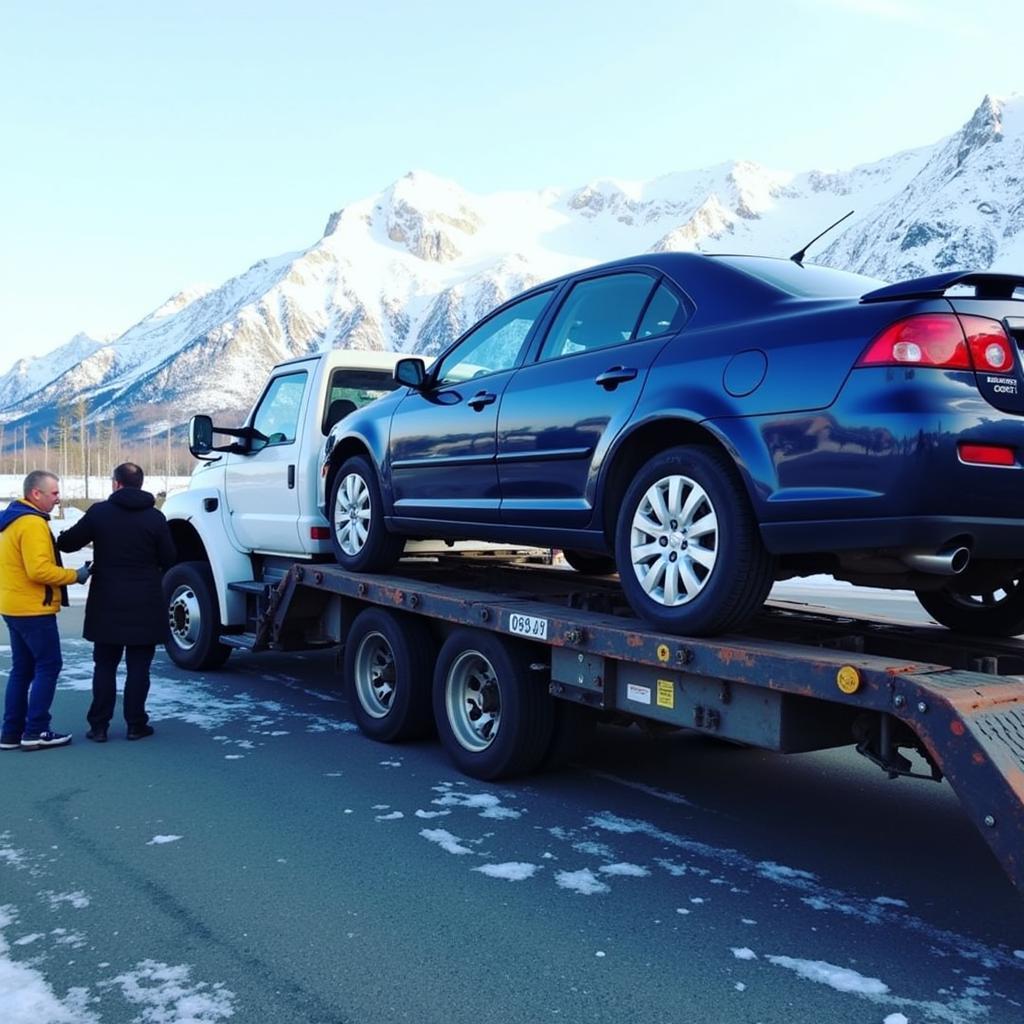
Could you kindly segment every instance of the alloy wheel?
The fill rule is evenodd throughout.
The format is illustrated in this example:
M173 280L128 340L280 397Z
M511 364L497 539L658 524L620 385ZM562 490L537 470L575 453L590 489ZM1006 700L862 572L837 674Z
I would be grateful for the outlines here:
M362 550L367 541L371 511L370 490L364 478L356 473L351 473L344 478L337 492L334 510L334 526L338 544L346 555L355 556Z
M688 603L701 593L711 576L718 557L719 531L717 514L706 490L695 480L685 475L673 474L659 479L647 489L637 507L630 529L630 558L634 572L647 596L661 606L674 607Z

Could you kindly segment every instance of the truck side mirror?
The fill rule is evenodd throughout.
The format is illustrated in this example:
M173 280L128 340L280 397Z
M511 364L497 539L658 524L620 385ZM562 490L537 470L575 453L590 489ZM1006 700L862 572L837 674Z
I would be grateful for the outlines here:
M394 379L400 384L419 390L423 388L426 375L424 361L417 357L401 358L396 364L394 371Z
M190 420L188 426L188 445L190 453L197 458L202 458L213 450L213 422L210 416L204 415L195 415Z

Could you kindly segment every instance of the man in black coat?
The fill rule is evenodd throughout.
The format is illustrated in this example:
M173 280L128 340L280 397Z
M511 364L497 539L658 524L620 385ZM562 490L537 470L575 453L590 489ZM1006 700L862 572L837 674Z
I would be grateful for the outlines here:
M176 552L165 517L156 509L154 495L142 490L143 470L133 463L122 463L113 472L112 493L106 501L95 503L74 526L60 534L57 545L61 551L76 551L92 542L94 548L92 581L87 598L83 636L94 643L93 701L88 712L88 739L105 743L116 700L116 673L123 654L127 665L123 707L129 741L153 735L145 708L150 682L149 672L156 644L164 642L167 626L167 613L162 592L162 573L176 561Z

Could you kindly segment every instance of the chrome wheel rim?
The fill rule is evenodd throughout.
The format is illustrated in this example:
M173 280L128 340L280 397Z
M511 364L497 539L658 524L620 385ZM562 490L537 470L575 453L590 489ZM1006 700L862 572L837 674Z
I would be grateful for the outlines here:
M474 752L484 751L492 744L500 728L501 708L501 697L496 673L489 660L477 651L465 651L456 658L448 672L446 682L446 709L448 719L456 739L464 749Z
M363 709L373 718L382 719L392 710L395 694L395 661L392 647L384 635L378 632L372 632L363 637L356 650L353 672L356 695Z
M189 585L180 585L174 591L170 600L168 612L171 637L178 647L184 650L192 649L199 639L202 624L200 605L195 591Z
M358 555L365 545L368 537L371 513L370 492L366 481L359 473L351 473L344 477L337 491L333 513L334 532L340 547L345 554L351 556Z
M659 479L646 490L634 514L630 531L630 557L633 570L646 595L654 602L665 607L676 607L691 602L705 589L711 577L718 557L719 533L716 511L706 490L696 481L684 475L674 474Z

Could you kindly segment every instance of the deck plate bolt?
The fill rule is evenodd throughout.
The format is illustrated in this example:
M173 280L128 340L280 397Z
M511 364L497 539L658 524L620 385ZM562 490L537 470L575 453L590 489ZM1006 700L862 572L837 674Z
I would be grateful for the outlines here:
M896 694L893 699L894 706L898 707L903 707L905 703L905 699L904 695Z
M922 713L926 713L928 710L928 706L926 702L920 701L917 705L918 712Z
M993 828L996 824L996 820L993 815L989 814L984 817L983 821L986 827Z

